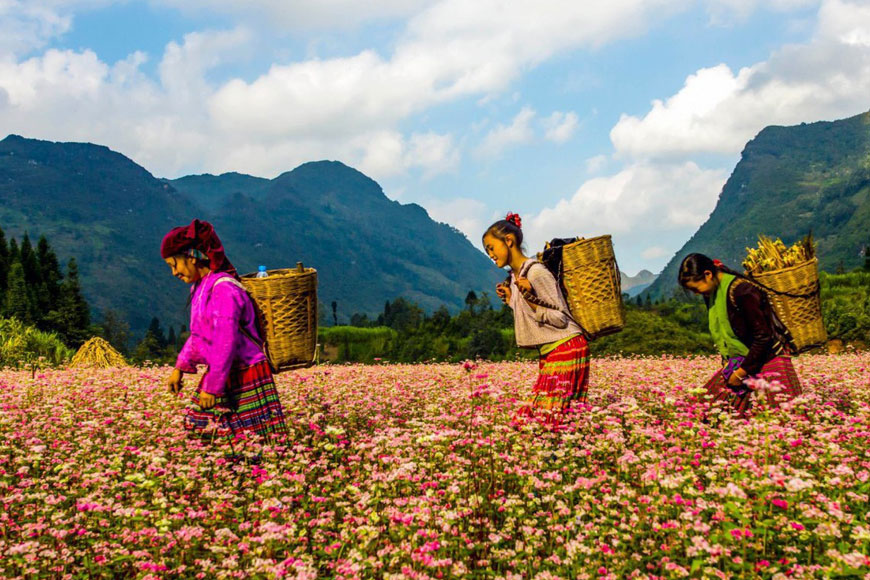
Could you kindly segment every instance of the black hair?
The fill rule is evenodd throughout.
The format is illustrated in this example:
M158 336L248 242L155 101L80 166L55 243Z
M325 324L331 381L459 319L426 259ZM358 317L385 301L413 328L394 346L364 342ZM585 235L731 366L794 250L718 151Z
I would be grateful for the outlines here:
M489 227L482 236L482 239L489 235L491 235L500 240L504 241L508 235L513 235L516 241L518 247L522 248L523 238L523 233L521 228L512 221L504 219L496 222Z
M706 255L698 253L693 253L686 256L680 265L677 276L679 285L688 292L687 282L696 282L704 279L704 272L709 271L716 277L718 273L730 274L738 278L749 281L763 288L768 289L765 285L759 283L752 278L740 272L734 270L717 261L715 261ZM709 307L711 298L705 295L703 296L705 304Z
M685 288L687 282L696 282L704 278L704 272L709 271L715 276L720 272L733 275L739 278L750 280L745 274L738 272L703 254L699 253L693 253L686 256L680 265L677 276L679 285Z

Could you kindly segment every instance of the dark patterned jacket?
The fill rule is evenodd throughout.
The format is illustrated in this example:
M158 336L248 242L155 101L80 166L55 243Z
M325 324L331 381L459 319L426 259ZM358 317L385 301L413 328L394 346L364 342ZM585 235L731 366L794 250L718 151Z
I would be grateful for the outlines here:
M729 288L727 310L728 318L735 335L750 349L741 367L750 375L756 375L765 364L775 357L792 351L793 343L790 333L773 311L767 296L761 289L749 282L736 278Z

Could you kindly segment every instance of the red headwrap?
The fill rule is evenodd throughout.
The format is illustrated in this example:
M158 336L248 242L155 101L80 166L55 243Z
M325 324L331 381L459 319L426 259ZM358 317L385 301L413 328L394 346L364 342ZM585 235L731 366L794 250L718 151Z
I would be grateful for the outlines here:
M173 228L164 237L161 244L161 255L164 259L181 254L190 249L198 250L208 258L210 270L218 272L227 272L237 277L236 270L226 256L221 242L210 223L194 219L190 225Z
M511 223L517 227L517 228L521 228L521 219L519 215L515 213L509 212L506 217L505 220Z

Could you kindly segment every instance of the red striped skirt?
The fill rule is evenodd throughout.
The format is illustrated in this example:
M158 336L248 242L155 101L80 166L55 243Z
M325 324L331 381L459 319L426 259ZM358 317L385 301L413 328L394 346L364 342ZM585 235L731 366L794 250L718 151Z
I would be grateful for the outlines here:
M588 390L589 374L589 348L585 338L578 335L562 344L552 351L540 357L538 378L532 390L532 397L515 412L514 421L519 422L529 418L536 418L550 425L558 425L561 421L563 413L572 401L585 402Z
M766 363L758 374L754 375L752 379L762 379L769 384L769 388L764 388L763 393L769 406L775 409L780 403L794 399L802 393L801 386L790 356L779 356ZM730 406L742 416L746 416L751 406L752 395L757 389L751 390L741 395L734 393L727 385L721 371L717 371L704 387L712 398L712 403L720 402Z
M222 438L230 439L253 434L272 440L287 435L283 411L268 362L264 361L245 368L233 369L230 374L225 395L216 398L215 406L208 410L202 410L199 406L200 383L190 405L184 410L184 427L193 434L208 439Z

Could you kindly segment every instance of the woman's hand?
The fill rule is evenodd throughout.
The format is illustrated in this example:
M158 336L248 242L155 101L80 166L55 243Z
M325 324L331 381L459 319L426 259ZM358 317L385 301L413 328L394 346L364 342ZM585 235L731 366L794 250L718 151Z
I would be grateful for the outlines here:
M177 368L173 370L173 371L167 381L167 385L169 386L170 390L173 394L178 394L181 390L183 386L183 372Z
M510 300L511 294L510 287L506 283L502 282L496 286L496 292L499 297L504 304L508 304Z
M521 291L526 292L531 291L532 287L531 282L526 278L517 278L516 283L518 287Z
M733 371L728 380L728 385L731 386L738 387L742 385L745 378L746 378L747 374L742 368L739 368Z
M199 391L199 405L201 409L206 410L210 409L215 406L216 399L214 395L211 394L204 391Z

